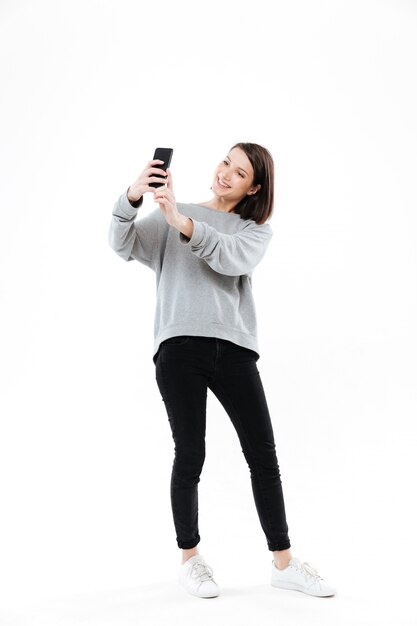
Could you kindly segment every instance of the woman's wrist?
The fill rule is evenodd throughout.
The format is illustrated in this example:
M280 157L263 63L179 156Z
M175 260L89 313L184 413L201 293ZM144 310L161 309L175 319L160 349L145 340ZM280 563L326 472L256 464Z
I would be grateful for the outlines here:
M134 198L129 194L130 188L129 186L126 193L127 197L127 198L129 202L133 207L138 208L143 201L143 195L138 198Z
M194 228L194 224L190 218L182 214L178 214L178 216L173 226L187 237L191 238Z

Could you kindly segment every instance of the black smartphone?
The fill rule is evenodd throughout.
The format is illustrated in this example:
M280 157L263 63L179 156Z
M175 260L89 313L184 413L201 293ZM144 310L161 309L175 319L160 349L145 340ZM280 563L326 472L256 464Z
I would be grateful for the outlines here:
M155 149L153 159L163 160L165 162L162 164L155 164L154 167L162 168L165 172L170 165L173 153L173 149L159 147ZM166 180L160 177L163 182L159 183L154 182L150 182L148 186L155 187L159 187L165 184Z

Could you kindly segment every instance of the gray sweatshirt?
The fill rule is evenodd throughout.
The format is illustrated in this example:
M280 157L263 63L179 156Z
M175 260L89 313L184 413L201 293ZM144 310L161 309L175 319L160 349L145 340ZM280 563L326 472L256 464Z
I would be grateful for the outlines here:
M154 362L161 342L170 337L184 335L215 337L225 339L252 350L259 354L255 305L252 292L252 271L263 257L273 234L272 228L268 223L258 224L254 221L241 219L240 215L216 210L200 204L177 202L178 212L192 219L194 229L190 239L168 223L159 207L143 217L135 221L143 197L135 203L128 202L127 191L122 194L114 205L109 232L109 245L125 261L136 260L155 271L157 295L155 313L153 358Z

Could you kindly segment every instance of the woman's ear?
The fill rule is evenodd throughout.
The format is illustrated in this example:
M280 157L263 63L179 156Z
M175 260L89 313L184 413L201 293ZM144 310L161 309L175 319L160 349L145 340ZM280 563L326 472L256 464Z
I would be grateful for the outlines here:
M258 184L255 190L251 192L249 192L250 195L254 195L261 187L261 186L262 185Z

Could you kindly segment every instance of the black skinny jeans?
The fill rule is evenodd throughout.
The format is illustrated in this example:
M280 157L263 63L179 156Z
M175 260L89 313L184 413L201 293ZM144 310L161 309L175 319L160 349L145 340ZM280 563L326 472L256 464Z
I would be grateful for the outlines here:
M184 335L170 338L162 342L157 353L153 358L156 369L156 379L168 417L175 446L175 453L171 478L171 503L178 548L188 549L197 545L200 540L198 524L198 485L205 457L206 410L207 387L215 394L229 416L237 432L249 468L254 499L261 525L266 537L268 550L287 550L290 546L280 474L276 453L273 430L261 378L256 363L259 357L256 352L227 340L209 337Z

